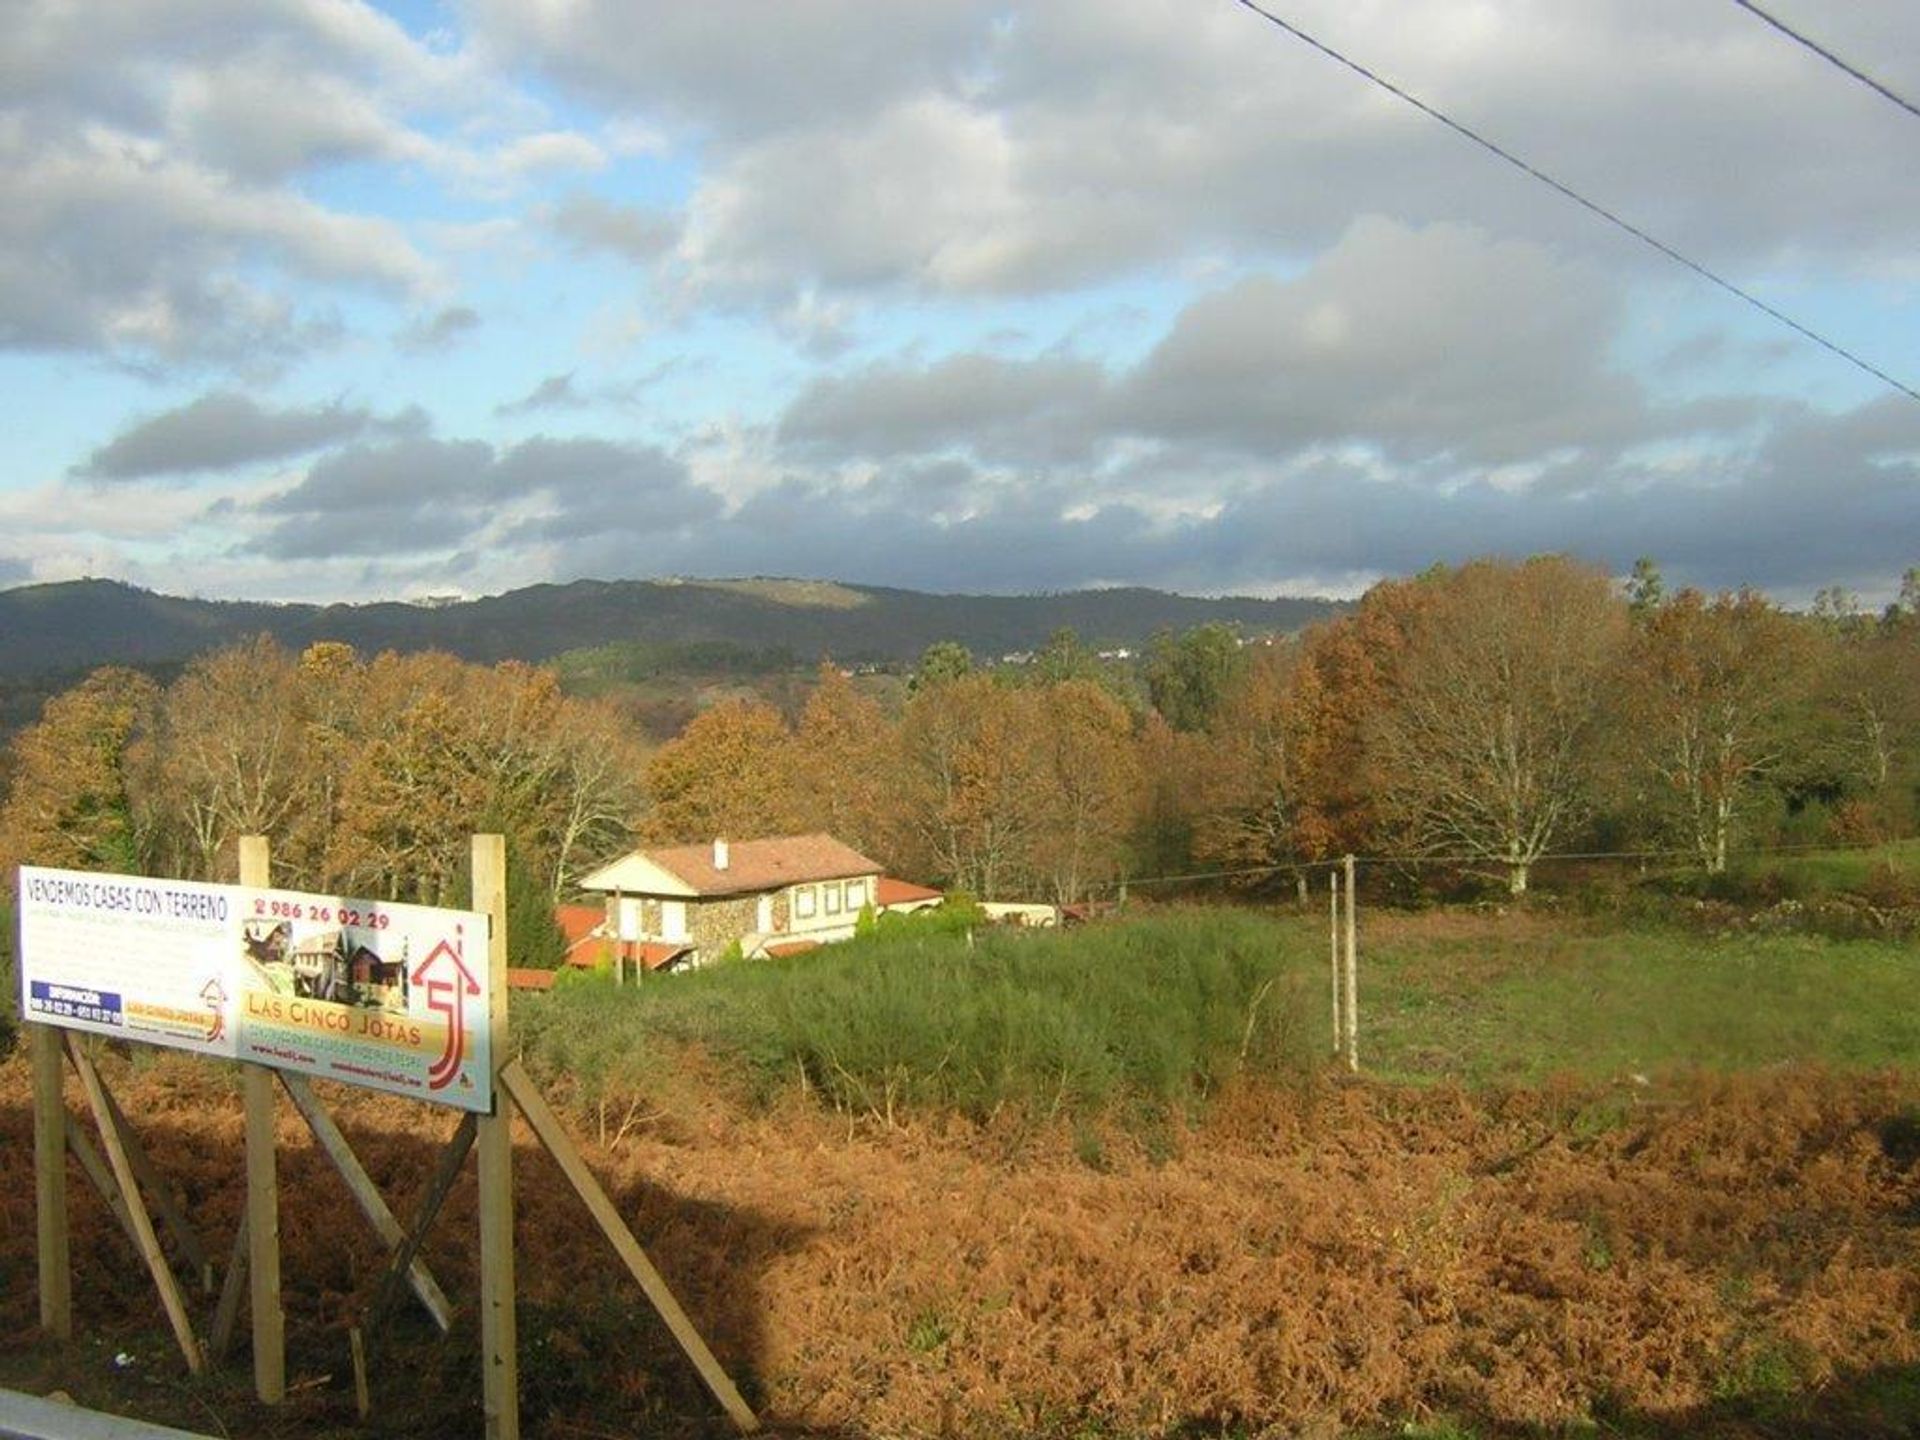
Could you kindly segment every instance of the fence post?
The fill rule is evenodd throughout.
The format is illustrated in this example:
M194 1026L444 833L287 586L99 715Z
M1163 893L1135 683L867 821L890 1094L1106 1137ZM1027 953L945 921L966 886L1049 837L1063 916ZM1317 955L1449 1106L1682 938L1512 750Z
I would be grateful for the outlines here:
M1356 858L1348 853L1343 862L1346 896L1345 926L1346 1062L1349 1070L1357 1072L1359 1068L1357 1048L1358 1014L1357 985L1357 915Z
M488 1061L494 1110L478 1120L479 1218L484 1427L486 1440L518 1440L517 1333L515 1302L511 1128L513 1103L498 1074L508 1057L506 863L504 837L498 833L472 836L472 908L489 916L485 984L488 997Z
M71 1264L68 1226L66 1153L68 1120L63 1099L62 1035L54 1026L28 1022L25 1027L31 1056L33 1098L37 1251L40 1325L43 1331L64 1342L71 1339Z
M1332 1010L1332 1053L1337 1056L1341 1051L1343 1043L1343 995L1341 979L1341 952L1339 922L1340 908L1340 876L1338 870L1329 870L1330 965Z
M266 1066L244 1062L240 1065L244 1119L249 1291L252 1361L256 1392L262 1403L278 1403L285 1397L284 1317L281 1288L275 1125L276 1091L274 1073ZM238 841L239 884L248 887L270 888L270 858L267 838L249 834Z

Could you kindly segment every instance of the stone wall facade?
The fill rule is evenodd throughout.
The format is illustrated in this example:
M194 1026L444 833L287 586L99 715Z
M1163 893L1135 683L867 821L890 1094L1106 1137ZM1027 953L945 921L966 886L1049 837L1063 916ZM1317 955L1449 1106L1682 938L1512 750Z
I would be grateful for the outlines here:
M687 908L689 936L697 951L695 963L710 963L720 958L731 945L756 929L759 898L756 894L703 901L690 901Z

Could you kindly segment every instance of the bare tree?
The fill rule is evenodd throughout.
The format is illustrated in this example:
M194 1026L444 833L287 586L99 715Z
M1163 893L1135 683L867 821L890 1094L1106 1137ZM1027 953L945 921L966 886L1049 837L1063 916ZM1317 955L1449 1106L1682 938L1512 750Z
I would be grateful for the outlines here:
M1600 705L1625 629L1625 612L1604 574L1561 557L1539 557L1517 565L1488 560L1427 578L1432 603L1417 615L1393 692L1368 722L1367 735L1381 779L1383 810L1411 846L1434 854L1453 854L1501 866L1512 894L1526 891L1532 866L1588 809Z
M1661 605L1636 634L1629 675L1629 709L1637 745L1653 779L1649 795L1670 831L1681 835L1710 873L1724 873L1736 824L1763 784L1790 756L1797 739L1804 736L1813 670L1811 631L1755 592L1745 590L1709 599L1696 590L1683 590Z

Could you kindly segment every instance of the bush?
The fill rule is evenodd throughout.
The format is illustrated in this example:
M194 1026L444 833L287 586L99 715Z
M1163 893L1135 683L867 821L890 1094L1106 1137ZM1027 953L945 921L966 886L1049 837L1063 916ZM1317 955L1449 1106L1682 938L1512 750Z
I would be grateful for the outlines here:
M980 1119L1011 1107L1037 1115L1198 1106L1236 1072L1305 1072L1317 1059L1305 1019L1314 968L1299 966L1292 933L1265 918L1221 911L1173 911L1148 918L1059 932L980 930L971 943L949 932L937 912L892 927L880 916L872 936L825 948L787 964L713 968L628 989L566 987L548 1004L517 1012L522 1050L538 1070L570 1074L591 1091L613 1069L637 1073L634 1056L697 1047L731 1064L759 1099L798 1082L841 1110L889 1117L903 1110L949 1110Z

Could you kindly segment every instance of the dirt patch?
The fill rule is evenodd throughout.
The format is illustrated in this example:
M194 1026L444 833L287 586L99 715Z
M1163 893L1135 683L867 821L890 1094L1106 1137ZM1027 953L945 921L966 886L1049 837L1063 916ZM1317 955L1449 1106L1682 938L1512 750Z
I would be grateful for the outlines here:
M647 1119L589 1156L684 1302L756 1404L784 1427L858 1434L1056 1434L1091 1424L1133 1434L1233 1426L1328 1433L1448 1412L1500 1425L1556 1425L1609 1414L1674 1419L1757 1397L1809 1393L1853 1373L1920 1364L1920 1172L1897 1144L1920 1096L1915 1079L1783 1072L1646 1087L1553 1086L1501 1094L1337 1084L1225 1094L1201 1126L1151 1146L1104 1127L847 1126L798 1099L769 1115L744 1115L717 1102ZM27 1072L17 1061L0 1068L0 1320L8 1383L51 1385L204 1430L304 1436L351 1431L343 1335L379 1273L379 1251L288 1107L280 1124L290 1363L298 1380L332 1375L272 1415L246 1403L244 1361L207 1385L186 1385L134 1256L76 1171L73 1177L77 1311L87 1341L59 1352L36 1344ZM529 1435L719 1432L709 1403L530 1137L517 1153L524 1407ZM375 1433L403 1436L478 1431L471 1175L456 1190L427 1257L463 1311L445 1340L410 1313L397 1319L377 1360ZM238 1094L213 1067L168 1059L114 1075L126 1108L222 1255L242 1196ZM453 1117L352 1092L328 1091L342 1125L401 1214L408 1213Z

